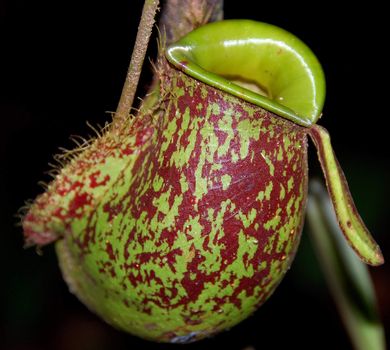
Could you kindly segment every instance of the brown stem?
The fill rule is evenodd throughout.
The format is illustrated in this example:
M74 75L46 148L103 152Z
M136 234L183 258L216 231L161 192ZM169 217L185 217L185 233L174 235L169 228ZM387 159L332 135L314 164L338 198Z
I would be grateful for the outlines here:
M166 43L169 44L176 41L189 32L198 27L207 23L223 19L223 0L166 0L164 3L163 11L161 15L161 19L159 25L160 30L166 34Z
M150 37L155 20L155 16L159 5L159 0L145 0L140 23L138 29L137 35L130 63L123 88L114 119L114 125L120 125L127 119L133 103L142 68Z

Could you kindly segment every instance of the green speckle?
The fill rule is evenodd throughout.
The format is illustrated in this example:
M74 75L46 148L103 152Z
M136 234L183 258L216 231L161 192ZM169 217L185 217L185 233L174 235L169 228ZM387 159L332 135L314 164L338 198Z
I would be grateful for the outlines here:
M293 205L294 204L296 199L295 196L291 196L291 197L288 202L287 205L287 214L290 215L291 215L291 209Z
M190 112L189 108L187 108L183 114L182 118L182 122L180 128L177 132L178 136L179 136L177 144L178 144L178 148L173 152L170 158L170 164L173 165L173 163L176 167L181 168L187 164L188 164L190 158L195 146L197 133L197 119L191 119ZM188 137L188 143L185 147L181 145L181 139L184 133L188 131L188 130L192 130L191 131ZM167 137L172 137L172 135L170 136L167 135ZM163 159L161 157L160 161Z
M214 160L214 155L217 150L219 146L219 141L217 136L215 133L215 129L213 125L209 122L208 117L204 122L204 124L201 130L200 129L200 133L202 137L202 145L201 143L202 150L206 157L207 162L212 164ZM208 108L209 113L210 112L210 108Z
M185 132L188 128L190 121L191 117L190 116L190 111L188 107L187 107L183 115L182 119L182 123L180 133L180 137L183 133L184 130Z
M163 178L157 175L156 175L153 181L153 188L155 192L158 192L161 188L163 184L164 180Z
M254 220L256 217L257 212L255 208L252 208L248 213L247 215L243 214L241 210L236 217L238 219L240 219L243 224L244 228L248 228L254 221Z
M269 168L269 173L270 171L271 176L274 176L274 166L272 162L266 154L265 151L262 151L261 154L262 156Z
M233 123L232 114L233 113L231 110L227 110L224 112L224 116L223 118L219 120L218 125L219 130L224 132L228 135L227 136L223 144L218 146L218 155L219 157L223 156L227 154L229 150L231 141L232 140L234 139L234 131L232 127L232 121Z
M231 182L231 176L227 174L226 174L221 177L222 185L223 190L226 190L229 186Z
M272 229L275 230L278 225L279 224L281 220L281 216L280 215L281 210L279 207L276 212L276 213L273 218L266 222L263 226L266 230Z
M173 136L177 128L176 119L172 119L167 125L163 132L164 138L164 140L161 146L160 154L164 154L164 153L167 149L173 138Z
M290 179L289 179L287 184L288 188L288 192L290 192L293 187L294 183L294 179L291 175Z
M153 204L157 209L159 211L163 213L163 214L167 214L169 210L169 200L171 192L171 188L169 188L166 192L160 193L162 194L158 197L155 197L153 200Z
M290 145L291 145L291 141L289 137L286 135L284 135L283 138L284 149L287 153Z
M214 102L211 106L212 110L211 108L211 114L215 115L219 115L220 113L220 109L219 104L215 103Z
M182 193L185 193L188 189L188 183L186 178L184 174L185 173L182 173L180 178L180 182L181 188Z
M266 187L265 191L260 191L257 196L256 200L257 200L261 202L265 199L264 198L267 200L270 200L270 198L273 188L273 183L271 180Z
M273 189L273 183L274 182L270 181L267 186L265 192L265 198L268 200L270 200L270 196Z
M207 89L203 86L202 85L201 92L202 99L206 99L208 95L208 93Z
M261 127L261 120L252 120L246 119L239 122L237 126L237 131L239 135L240 139L240 158L243 159L247 157L250 143L250 139L258 140L260 135Z
M172 95L174 95L175 98L178 98L184 95L185 93L184 88L180 88L176 86L176 88L171 91Z
M202 141L201 146L201 150L197 166L195 172L195 193L194 193L197 199L202 199L203 195L207 193L207 179L202 177L202 171L206 161L206 156L210 156L210 152L208 151L208 147L210 147L210 145L206 145L207 141L206 139L206 141ZM205 128L203 128L202 131L205 132Z
M279 146L279 150L277 156L277 161L282 161L283 159L283 151L281 146Z
M211 166L211 171L218 171L222 169L223 165L220 163L213 163Z
M281 183L280 186L280 190L279 199L282 200L286 197L285 196L286 192L284 187Z
M186 232L186 233L194 238L194 239L199 240L200 237L203 229L203 227L200 223L200 216L198 215L194 217L190 217L186 222L184 226L188 228Z
M290 236L290 235L294 233L294 229L299 226L299 219L298 221L296 217L290 216L288 222L283 225L280 229L278 233L278 239L277 252L279 253L286 249L284 247L284 244L289 240Z
M233 163L235 163L239 160L239 156L238 155L235 151L234 148L231 153L231 158Z
M264 248L264 253L269 254L272 252L275 239L276 239L276 235L274 234L272 234L268 239L266 246Z

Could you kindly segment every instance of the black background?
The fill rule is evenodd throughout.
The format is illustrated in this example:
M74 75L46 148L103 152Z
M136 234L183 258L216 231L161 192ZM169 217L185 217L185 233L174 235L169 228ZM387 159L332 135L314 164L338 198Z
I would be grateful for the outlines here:
M110 118L106 112L115 110L128 63L142 5L140 0L104 2L87 1L56 1L0 0L0 231L1 235L0 340L0 349L92 349L173 349L179 346L153 344L114 330L92 314L69 292L61 276L52 247L45 248L41 257L32 249L24 250L21 230L14 215L26 199L33 198L42 191L36 182L49 179L44 173L59 146L71 147L70 134L87 135L91 133L84 121L103 124ZM225 1L225 18L250 18L275 24L293 32L310 46L323 64L327 80L327 98L321 123L331 132L334 148L346 174L359 211L383 249L385 257L390 258L389 214L390 176L387 121L390 117L388 89L388 39L385 30L388 24L385 9L373 1L363 5L352 4L344 7L326 2L314 2L308 5L242 1ZM309 240L305 232L297 258L286 278L270 300L252 317L231 330L208 340L185 346L189 349L214 349L220 347L240 350L250 346L256 349L279 349L289 346L305 349L346 349L351 348L321 275ZM390 269L388 265L371 269L378 296L381 316L388 331L390 324ZM321 176L313 147L310 148L310 176ZM140 90L147 88L147 73Z

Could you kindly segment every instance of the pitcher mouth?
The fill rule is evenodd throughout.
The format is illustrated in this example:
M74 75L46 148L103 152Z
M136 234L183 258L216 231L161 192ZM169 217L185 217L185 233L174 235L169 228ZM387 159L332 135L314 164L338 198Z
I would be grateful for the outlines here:
M246 20L230 20L222 22L212 23L197 29L166 49L167 60L178 69L198 80L250 102L291 121L306 127L315 123L320 118L325 96L325 80L321 66L314 54L306 45L293 35L277 27L264 23Z

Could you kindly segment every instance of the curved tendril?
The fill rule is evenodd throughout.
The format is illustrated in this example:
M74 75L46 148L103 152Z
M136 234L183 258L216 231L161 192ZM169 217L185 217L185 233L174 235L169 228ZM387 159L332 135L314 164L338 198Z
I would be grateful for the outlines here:
M357 210L348 187L347 181L334 153L330 140L330 136L326 129L317 125L313 125L308 131L318 151L318 155L325 178L329 194L341 229L345 237L349 244L356 253L365 263L376 266L384 263L384 259L379 247L366 227Z

